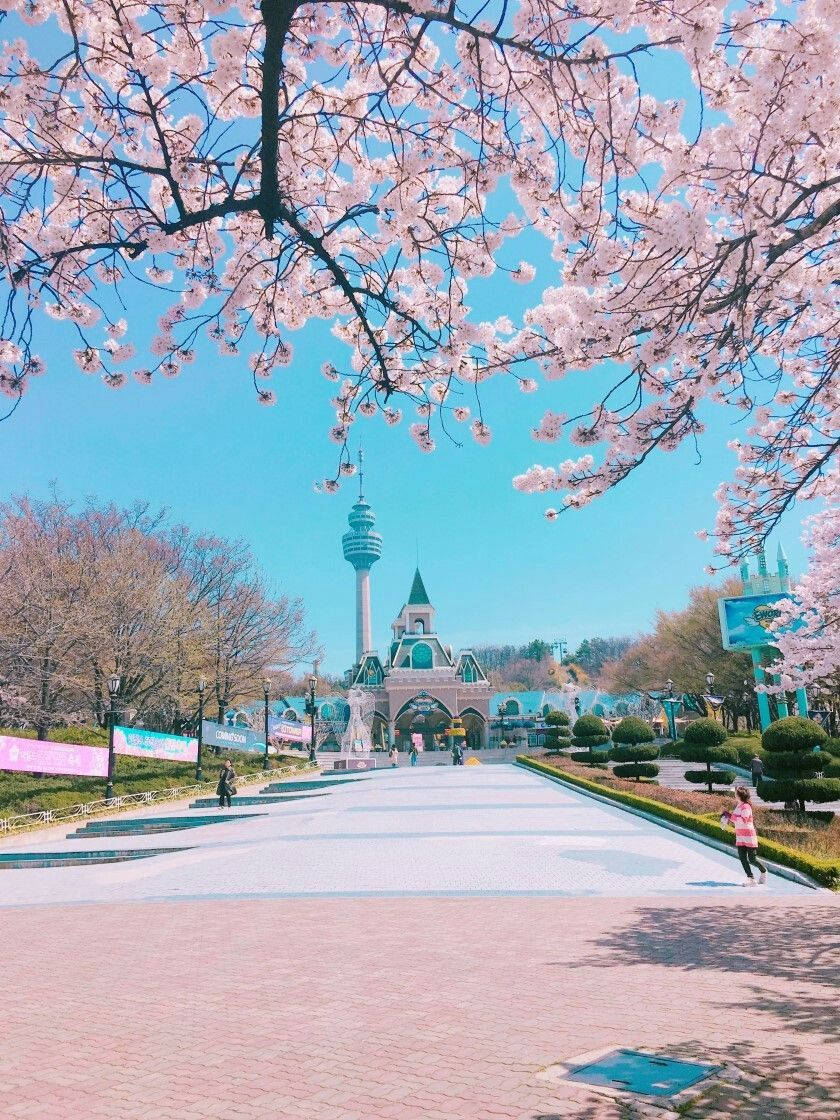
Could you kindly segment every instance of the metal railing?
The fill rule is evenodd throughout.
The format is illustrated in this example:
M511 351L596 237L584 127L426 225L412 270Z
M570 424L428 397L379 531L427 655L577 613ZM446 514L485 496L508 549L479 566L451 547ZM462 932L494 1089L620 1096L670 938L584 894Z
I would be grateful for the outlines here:
M200 793L207 795L212 783L205 782L176 787L142 791L118 795L111 798L80 803L60 808L0 818L0 836L26 830L84 818L140 805L146 805L164 801L185 799ZM306 773L319 767L306 767L280 767L250 775L236 777L242 788L275 780L276 776Z

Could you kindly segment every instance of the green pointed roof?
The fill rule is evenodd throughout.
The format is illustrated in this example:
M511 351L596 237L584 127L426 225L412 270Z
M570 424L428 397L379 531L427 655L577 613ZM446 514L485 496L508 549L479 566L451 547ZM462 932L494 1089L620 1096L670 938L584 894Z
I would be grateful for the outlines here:
M418 568L417 568L414 575L413 581L407 602L407 605L431 605L428 595Z

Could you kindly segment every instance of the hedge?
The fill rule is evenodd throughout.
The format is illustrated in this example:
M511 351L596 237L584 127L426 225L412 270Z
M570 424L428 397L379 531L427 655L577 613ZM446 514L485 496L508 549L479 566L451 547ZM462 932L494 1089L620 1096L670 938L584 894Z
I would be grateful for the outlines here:
M637 809L718 841L728 842L734 847L734 834L723 830L717 821L711 820L636 794L609 788L587 779L559 771L537 760L517 755L517 763L525 768L546 774L560 781L598 795L617 804ZM771 840L760 838L760 852L768 858L782 865L805 874L821 885L840 892L840 861L828 861L793 850Z

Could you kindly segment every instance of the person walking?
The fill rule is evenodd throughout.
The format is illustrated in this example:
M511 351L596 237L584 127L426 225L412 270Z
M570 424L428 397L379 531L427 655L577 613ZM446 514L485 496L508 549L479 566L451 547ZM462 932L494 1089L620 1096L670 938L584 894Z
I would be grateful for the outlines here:
M731 824L735 827L736 847L742 866L747 877L742 886L755 886L755 880L752 870L753 865L759 870L759 884L765 883L767 875L767 868L758 858L758 839L754 821L750 789L743 785L738 785L735 790L738 800L734 809L723 813L721 817L721 825Z
M756 754L751 760L750 767L753 787L756 788L759 780L762 778L764 770L764 765L762 759Z
M396 746L392 746L389 753L389 757L391 765L394 768L398 767L398 752Z
M235 780L236 776L230 759L225 759L224 764L220 771L216 792L219 798L219 808L226 806L231 808L231 797L236 794Z
M410 761L410 766L416 766L418 759L418 750L416 744L412 743L409 753Z

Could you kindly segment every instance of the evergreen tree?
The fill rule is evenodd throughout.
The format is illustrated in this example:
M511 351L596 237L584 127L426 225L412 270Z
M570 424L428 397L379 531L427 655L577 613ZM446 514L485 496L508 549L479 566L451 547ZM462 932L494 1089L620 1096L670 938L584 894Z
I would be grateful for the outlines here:
M619 777L631 777L636 781L643 777L655 779L659 772L659 767L652 761L659 756L659 748L654 744L655 732L651 725L636 716L627 716L621 720L612 733L613 746L608 755L619 764L613 767L613 773Z
M610 742L610 734L603 720L594 715L584 715L577 719L572 729L573 735L571 744L579 749L570 754L573 760L585 763L591 766L607 764L609 754L607 750L596 749Z
M683 761L705 763L705 769L685 771L686 780L696 783L705 783L710 794L714 785L731 785L736 775L730 770L713 770L711 765L735 765L738 760L737 750L733 747L724 745L728 736L725 728L715 720L708 718L702 718L689 724L685 731L683 746L679 754Z
M558 754L568 750L571 744L570 718L565 711L550 710L545 718L546 725L545 744L546 752L550 754Z
M805 810L806 802L824 803L840 799L840 777L817 777L832 765L832 755L820 749L828 739L826 732L815 721L799 716L792 716L775 721L762 734L762 746L765 751L765 768L767 777L759 782L758 791L763 800L774 802L797 802L801 811Z

